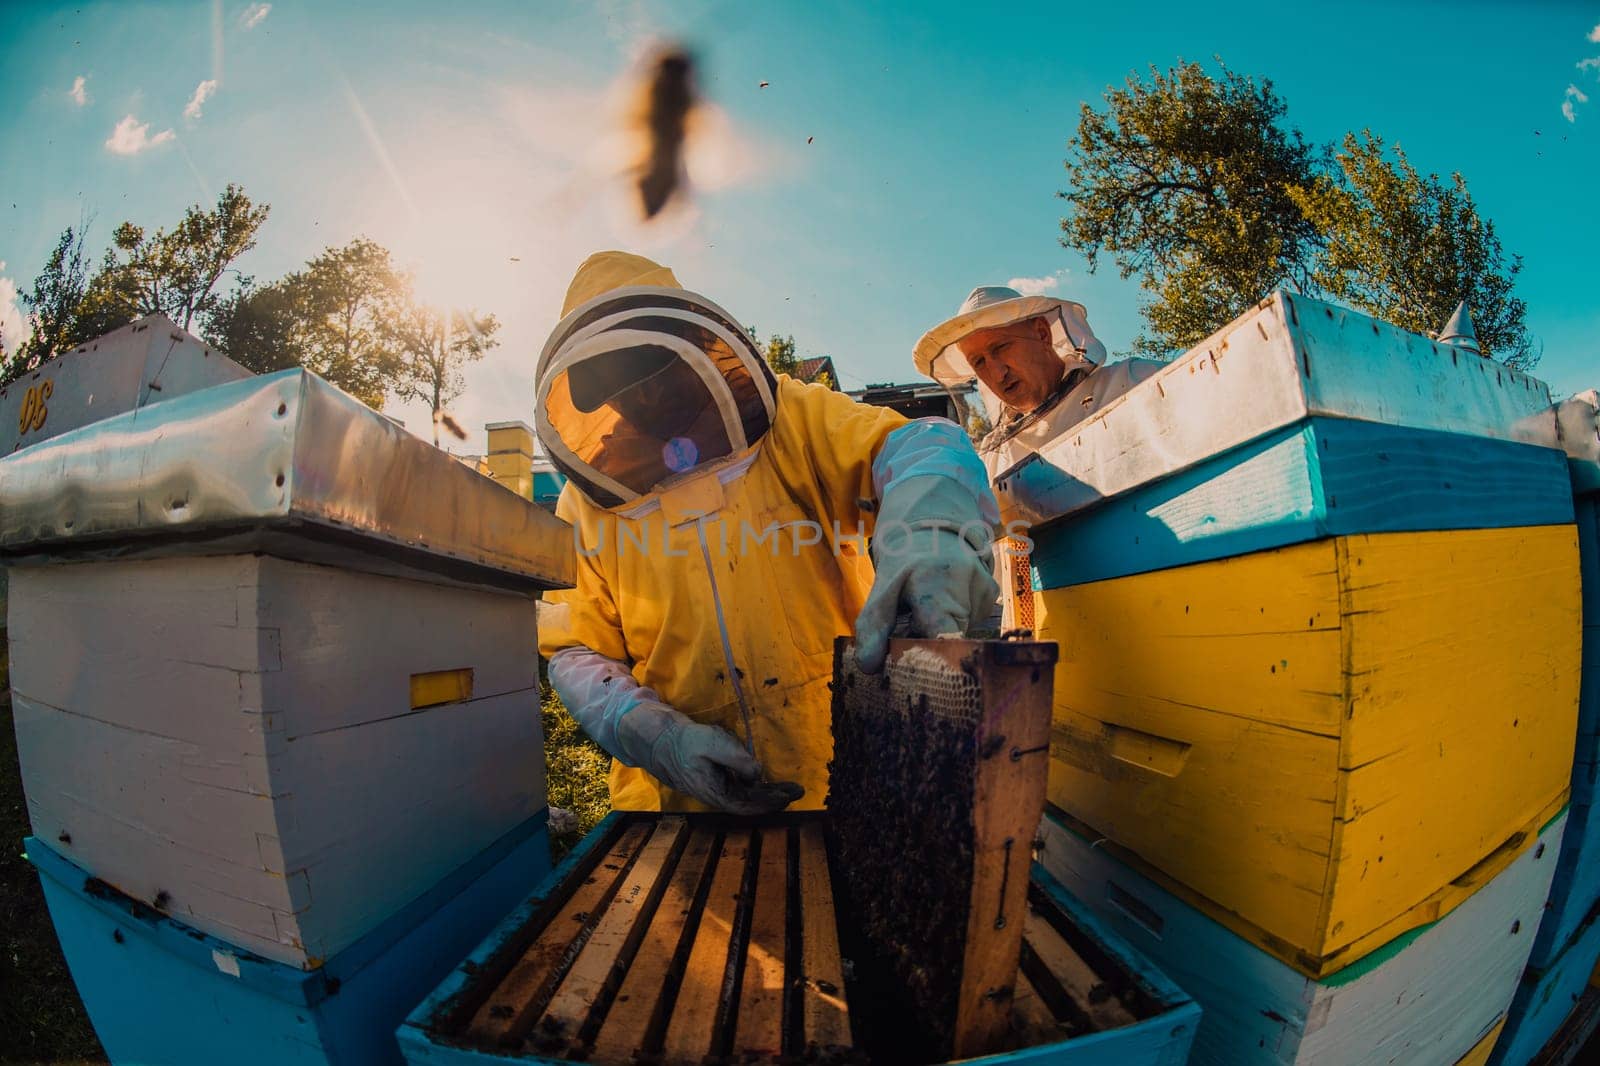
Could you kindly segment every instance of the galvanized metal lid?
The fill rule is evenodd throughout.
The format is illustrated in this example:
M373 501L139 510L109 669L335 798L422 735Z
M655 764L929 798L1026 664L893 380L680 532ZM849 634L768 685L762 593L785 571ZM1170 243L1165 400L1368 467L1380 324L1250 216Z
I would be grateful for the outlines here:
M531 502L483 477L307 371L296 369L216 386L93 423L0 458L0 563L17 564L142 555L219 554L252 550L355 569L521 590L569 586L574 578L574 553L570 527Z

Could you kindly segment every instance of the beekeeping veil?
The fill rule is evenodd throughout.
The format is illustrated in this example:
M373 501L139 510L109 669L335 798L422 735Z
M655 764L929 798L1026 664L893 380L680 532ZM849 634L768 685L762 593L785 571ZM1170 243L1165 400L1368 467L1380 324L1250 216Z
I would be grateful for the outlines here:
M971 291L955 316L928 331L918 342L913 352L917 370L950 388L976 381L990 422L998 425L1004 410L1003 401L978 379L958 345L960 341L973 333L1042 317L1049 323L1053 345L1068 373L1077 366L1090 369L1105 362L1105 348L1090 329L1083 305L1045 296L1024 296L1013 288L1001 286L982 286Z
M749 450L772 426L777 382L747 333L731 315L706 298L680 288L671 271L643 257L612 251L593 254L577 271L566 297L561 320L544 346L537 367L536 433L551 460L594 504L609 508L629 503L672 481Z

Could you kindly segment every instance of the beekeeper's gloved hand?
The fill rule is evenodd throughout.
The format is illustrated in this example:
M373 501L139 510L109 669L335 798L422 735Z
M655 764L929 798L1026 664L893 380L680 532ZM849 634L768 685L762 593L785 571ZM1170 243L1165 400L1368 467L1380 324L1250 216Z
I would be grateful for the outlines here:
M778 811L805 795L803 787L790 782L765 782L758 762L724 729L695 723L662 702L654 691L639 684L627 666L585 647L569 647L556 652L549 661L549 678L553 688L584 731L609 753L629 766L641 767L668 786L717 809L738 814L760 814Z
M921 474L896 481L886 490L880 503L871 551L876 573L872 590L856 624L857 656L861 669L869 674L881 671L897 615L909 615L911 636L963 635L990 617L1000 590L992 574L993 536L989 521L980 513L980 500L967 485L944 475Z
M665 784L713 808L736 814L766 814L781 810L804 795L804 787L792 782L766 782L759 763L726 729L694 722L659 701L643 698L621 716L616 731L619 745L615 755L625 763L642 767Z

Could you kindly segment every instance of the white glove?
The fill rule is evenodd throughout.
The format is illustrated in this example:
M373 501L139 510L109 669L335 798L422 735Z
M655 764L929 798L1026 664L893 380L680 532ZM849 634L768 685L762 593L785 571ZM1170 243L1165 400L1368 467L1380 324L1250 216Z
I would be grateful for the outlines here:
M794 782L765 782L759 762L727 730L694 722L661 702L643 698L624 714L617 723L618 758L643 768L668 786L718 810L745 816L778 812L804 795L804 788Z
M911 636L964 635L990 618L1000 590L992 574L992 531L980 515L978 502L963 484L937 474L905 478L887 491L880 506L871 552L875 568L874 585L856 624L858 662L865 673L881 671L897 616L909 617Z
M799 784L764 782L758 761L724 729L695 723L661 701L654 691L640 685L625 665L584 647L570 647L557 652L549 661L549 681L580 726L608 752L628 766L641 767L668 786L715 808L740 815L779 811L805 794Z

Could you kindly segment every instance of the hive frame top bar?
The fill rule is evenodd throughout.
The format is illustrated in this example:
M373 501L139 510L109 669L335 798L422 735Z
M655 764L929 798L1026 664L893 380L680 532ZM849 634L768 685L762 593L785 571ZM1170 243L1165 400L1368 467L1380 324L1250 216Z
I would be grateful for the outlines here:
M480 475L306 370L295 369L208 388L84 426L0 459L0 560L13 565L93 558L198 554L253 550L354 568L526 590L570 586L574 572L573 543L567 523Z
M1071 514L1313 415L1475 435L1558 449L1563 447L1548 387L1536 378L1351 310L1279 291L1119 398L1062 433L1045 417L1002 445L997 486L1004 518L1038 523Z

